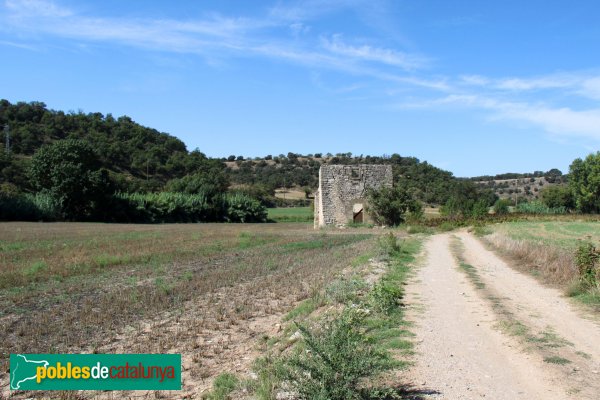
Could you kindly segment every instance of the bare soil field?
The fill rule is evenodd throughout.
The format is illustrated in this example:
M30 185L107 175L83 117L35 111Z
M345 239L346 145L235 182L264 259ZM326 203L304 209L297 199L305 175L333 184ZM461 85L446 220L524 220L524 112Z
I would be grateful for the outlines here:
M0 224L1 256L0 323L0 378L2 395L8 396L8 353L30 353L89 352L112 353L181 353L183 362L183 391L175 393L88 393L86 397L118 398L139 397L199 398L210 386L214 377L223 372L248 372L263 343L280 328L281 317L366 253L372 245L371 235L349 231L316 232L302 224L228 225L224 224L163 225L48 224ZM11 398L36 397L36 394L13 392Z
M426 243L423 265L410 288L407 302L413 304L410 317L416 324L417 345L415 367L408 372L412 385L421 385L435 392L430 398L459 399L491 398L498 399L597 399L600 392L600 327L598 320L584 314L556 289L545 287L531 277L516 271L486 248L469 233L462 233L435 235Z

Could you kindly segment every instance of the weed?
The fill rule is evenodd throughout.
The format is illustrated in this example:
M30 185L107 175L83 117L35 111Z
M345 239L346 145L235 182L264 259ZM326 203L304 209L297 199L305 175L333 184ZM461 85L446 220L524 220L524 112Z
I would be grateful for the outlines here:
M394 311L398 306L398 304L403 294L402 290L394 283L382 280L374 285L374 286L370 293L370 299L372 307L376 311L387 315Z
M598 260L600 257L600 253L592 243L586 242L579 245L575 254L575 263L578 269L579 277L584 284L589 287L593 287L600 284L600 266L598 265Z
M36 277L48 269L47 265L45 261L37 261L32 264L29 268L24 271L24 275L30 278Z
M203 399L210 400L226 400L231 398L230 396L233 391L237 388L240 382L237 376L233 374L229 373L223 373L216 377L213 383L213 390L208 394L203 396Z
M362 330L362 323L365 318L365 313L355 309L346 309L339 316L325 321L319 329L311 329L299 324L296 324L303 337L306 350L299 349L292 355L283 360L280 372L282 379L290 384L301 399L361 399L361 382L393 367L393 363L389 356L375 347Z
M351 278L341 278L336 280L327 286L325 290L325 296L329 301L342 304L357 300L360 291L364 290L367 286L366 282L358 278L355 277Z
M401 251L401 246L396 237L391 231L386 234L381 236L378 240L378 244L381 255L385 257L389 257L393 256Z
M557 356L551 356L544 358L544 362L549 363L561 365L563 365L571 363L571 361L567 359Z

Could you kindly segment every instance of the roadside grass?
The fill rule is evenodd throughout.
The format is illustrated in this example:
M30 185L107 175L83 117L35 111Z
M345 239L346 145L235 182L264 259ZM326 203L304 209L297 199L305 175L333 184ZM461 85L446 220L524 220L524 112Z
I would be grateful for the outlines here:
M268 219L277 222L302 222L304 223L313 222L314 218L314 212L311 207L293 207L287 208L281 207L283 208L268 208Z
M234 345L235 338L227 336L199 351L191 341L210 332L217 337L232 327L246 324L257 316L284 314L296 304L310 298L314 292L323 290L340 272L370 248L369 235L314 232L288 224L235 225L231 224L141 225L69 224L0 224L0 238L5 249L7 243L20 243L8 254L3 251L0 273L16 272L24 277L20 284L0 289L0 338L0 371L7 370L8 354L16 352L42 353L69 352L94 352L116 341L115 337L143 331L143 322L177 317L171 328L154 339L143 334L123 350L131 352L161 352L179 349L184 355L199 352L193 356L199 360L219 354ZM193 368L195 375L210 377L217 371L198 361ZM290 251L282 251L283 246L301 242ZM320 246L304 246L314 242Z
M401 302L403 295L402 285L412 273L410 266L420 248L420 241L408 238L399 244L393 234L379 237L376 253L388 260L386 272L371 286L357 274L358 263L367 263L371 257L363 256L354 260L352 272L337 278L294 308L286 317L288 324L279 340L271 341L268 351L255 364L256 379L248 385L258 399L274 399L280 391L292 392L294 398L305 399L325 398L330 399L387 399L420 398L418 393L407 394L404 388L386 384L386 372L406 367L408 363L401 358L411 353L413 345L411 339L414 335L408 330Z
M597 222L579 221L568 221L527 222L523 221L513 222L492 226L494 233L484 237L483 241L504 255L512 259L516 267L540 279L544 282L562 288L568 296L600 312L600 286L585 284L582 280L577 264L576 253L582 244L586 243L597 244L600 240L600 230Z

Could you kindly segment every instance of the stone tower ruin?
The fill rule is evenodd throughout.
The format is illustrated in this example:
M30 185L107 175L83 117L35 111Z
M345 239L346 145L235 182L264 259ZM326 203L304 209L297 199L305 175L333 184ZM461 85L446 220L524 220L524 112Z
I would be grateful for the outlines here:
M382 187L392 187L393 181L392 169L391 165L378 165L360 164L358 165L321 165L319 173L319 185L315 194L314 213L314 224L315 228L323 227L328 225L341 226L351 222L359 223L372 221L365 208L367 201L367 189L378 189Z

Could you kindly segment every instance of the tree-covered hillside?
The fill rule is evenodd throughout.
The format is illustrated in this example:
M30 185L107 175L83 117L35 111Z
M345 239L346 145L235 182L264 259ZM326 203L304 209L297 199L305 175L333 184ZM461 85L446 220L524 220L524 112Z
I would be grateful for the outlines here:
M57 111L48 109L44 103L38 102L12 104L6 100L0 100L0 126L8 126L10 130L10 152L0 151L0 181L2 192L35 193L43 189L32 180L32 159L46 145L63 141L76 140L89 144L97 156L98 168L103 170L110 188L118 193L141 193L166 192L192 195L201 193L211 200L228 191L239 192L261 200L264 205L273 205L275 188L303 187L307 194L317 188L320 164L392 164L394 173L394 180L416 199L430 205L444 205L452 198L473 202L483 199L486 204L492 204L495 199L491 190L477 188L473 182L456 178L450 173L415 158L393 154L389 156L354 156L350 153L302 155L291 153L246 160L241 156L231 156L226 159L209 158L198 150L189 152L182 141L168 134L141 125L126 116L116 118L109 114ZM81 148L82 144L75 144L76 148Z
M167 181L206 169L217 170L224 170L224 166L220 161L209 159L198 150L188 152L184 143L177 138L136 123L126 116L115 118L110 114L73 112L67 113L60 111L49 110L43 102L37 102L12 104L6 100L0 100L0 126L8 125L10 129L10 158L2 151L0 163L0 179L4 182L10 182L25 190L32 190L26 173L30 158L42 145L65 139L80 139L89 143L95 150L103 167L109 171L121 190L128 191L148 191L161 190Z

